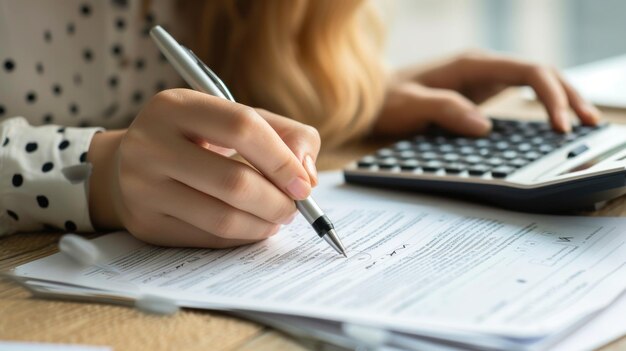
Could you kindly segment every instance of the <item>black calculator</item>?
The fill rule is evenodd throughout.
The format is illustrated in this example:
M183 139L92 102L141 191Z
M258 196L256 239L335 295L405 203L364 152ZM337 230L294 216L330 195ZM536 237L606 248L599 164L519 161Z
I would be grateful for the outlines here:
M455 136L438 129L433 129L421 135L401 141L362 158L347 167L344 171L345 180L349 183L435 193L466 198L490 203L510 209L535 212L558 212L575 210L596 209L609 200L626 193L626 126L607 124L596 126L574 126L571 133L563 134L553 131L547 122L509 120L492 117L493 127L491 134L482 138L470 138Z

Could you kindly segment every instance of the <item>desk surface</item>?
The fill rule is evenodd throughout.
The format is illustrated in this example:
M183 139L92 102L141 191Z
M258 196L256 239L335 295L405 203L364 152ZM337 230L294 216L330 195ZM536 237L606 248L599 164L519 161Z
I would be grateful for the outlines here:
M130 308L105 305L31 299L29 293L13 283L0 281L0 340L17 340L111 346L116 350L159 350L174 349L197 350L307 350L318 349L322 346L310 341L296 341L282 334L257 324L218 313L204 311L186 310L169 317L148 316ZM46 233L16 235L0 239L0 271L55 253L60 234ZM484 110L491 115L516 117L529 119L543 116L543 109L538 104L520 100L515 90L511 90L485 105ZM382 142L365 142L347 146L341 150L321 156L318 165L321 170L338 169L350 161L383 145ZM610 202L604 209L588 214L600 216L626 216L626 196ZM612 122L626 123L626 111L605 111L605 119ZM603 351L626 351L626 336L601 349Z

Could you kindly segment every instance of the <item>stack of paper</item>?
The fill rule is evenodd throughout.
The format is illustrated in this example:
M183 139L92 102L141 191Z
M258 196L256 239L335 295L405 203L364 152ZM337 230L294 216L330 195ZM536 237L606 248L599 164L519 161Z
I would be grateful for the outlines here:
M349 347L371 341L349 332L356 330L386 331L382 341L388 348L445 350L474 349L538 350L548 348L604 310L626 289L626 218L563 217L522 214L422 196L409 196L342 185L337 173L322 178L323 187L316 192L317 200L327 211L349 252L349 259L340 257L316 236L304 220L297 220L272 238L253 245L225 250L175 249L146 245L126 233L115 233L94 240L110 266L120 272L115 273L95 267L84 268L60 253L15 268L14 273L36 293L128 303L143 295L154 295L175 300L179 306L232 311L291 332L310 335Z

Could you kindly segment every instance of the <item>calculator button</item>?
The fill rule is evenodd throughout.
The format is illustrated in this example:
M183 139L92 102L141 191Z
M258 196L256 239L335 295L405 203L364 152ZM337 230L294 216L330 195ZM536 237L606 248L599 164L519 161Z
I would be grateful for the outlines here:
M360 168L367 168L372 166L376 164L376 160L374 157L370 156L365 156L367 157L364 157L357 162L357 166Z
M430 144L420 144L414 149L420 152L426 152L434 150L434 146Z
M449 153L455 150L455 147L451 145L447 144L443 145L442 144L439 148L439 151L442 153Z
M521 152L527 152L531 150L533 148L531 144L527 143L522 143L517 146L517 150Z
M460 155L453 153L449 153L444 155L443 155L442 159L447 162L455 162L459 160L461 158Z
M490 170L490 168L484 165L475 165L477 166L472 166L468 168L468 173L473 176L480 176L486 173Z
M490 137L490 139L498 141L502 139L504 137L502 133L498 132L492 132L489 137Z
M437 161L429 161L422 166L422 169L427 172L435 172L443 167L443 165L441 162Z
M389 157L391 158L386 158L382 160L381 159L378 163L379 168L384 169L390 169L396 166L398 160L395 158Z
M462 160L465 162L471 164L476 164L481 163L485 160L482 157L474 155L469 155L471 156L467 156Z
M401 141L397 143L394 146L395 149L400 151L412 149L412 143L408 141Z
M515 159L518 155L518 153L514 151L509 150L502 153L501 156L505 159L510 160Z
M457 145L462 146L466 146L471 144L471 141L469 139L460 137L454 140Z
M464 164L458 163L449 163L444 166L445 171L448 173L452 174L456 174L460 173L466 169L466 167Z
M530 144L531 143L535 145L541 145L545 143L544 139L541 137L534 137L530 140Z
M511 137L509 139L510 142L516 144L523 142L525 139L524 137L518 134L513 134L515 135L511 135Z
M425 152L420 155L420 157L421 159L426 160L435 160L437 159L439 155L437 153L433 152Z
M394 151L391 149L385 148L377 151L377 155L381 157L387 157L392 156L394 155Z
M528 160L533 161L541 157L541 153L540 155L539 153L534 151L531 151L524 154L524 158L525 158Z
M524 166L529 163L529 161L521 158L519 158L509 161L508 165L514 167L519 168Z
M514 168L506 166L500 166L493 169L492 169L491 173L494 178L503 178L507 176L513 172Z
M473 147L469 146L463 146L457 151L460 153L464 155L470 155L475 153L476 151L477 150Z
M417 157L417 153L415 151L409 150L405 150L400 152L396 155L396 156L402 159L411 159Z
M503 165L505 162L504 160L500 158L494 157L495 158L491 158L486 161L488 165L496 167L499 166Z
M588 148L587 146L583 144L584 145L579 145L579 146L573 149L568 153L567 158L572 158L577 156L583 153L588 150Z
M476 139L475 146L482 148L487 147L491 145L491 142L487 139L478 139L477 141Z
M477 151L478 155L487 157L488 156L492 154L491 150L487 148L482 148Z
M413 170L419 167L420 165L420 163L416 160L406 160L400 162L400 168L403 170L408 171Z
M544 154L547 154L553 151L555 149L552 146L548 145L541 145L538 150L540 152Z
M495 148L496 149L500 151L506 150L510 147L509 143L504 141L499 141L501 142L496 143Z

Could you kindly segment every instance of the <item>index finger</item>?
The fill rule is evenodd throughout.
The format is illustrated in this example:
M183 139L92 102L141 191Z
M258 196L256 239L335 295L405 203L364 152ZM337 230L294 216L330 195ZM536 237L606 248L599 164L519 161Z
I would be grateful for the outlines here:
M162 108L172 110L162 115L176 116L174 123L186 137L200 138L223 147L235 149L252 165L284 192L294 199L299 200L307 198L312 190L308 174L294 154L269 124L252 108L220 98L187 89L172 89L157 95L166 94L161 98L169 101Z

